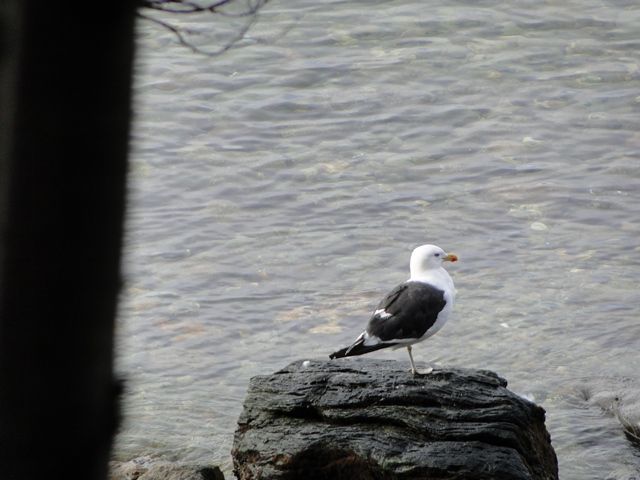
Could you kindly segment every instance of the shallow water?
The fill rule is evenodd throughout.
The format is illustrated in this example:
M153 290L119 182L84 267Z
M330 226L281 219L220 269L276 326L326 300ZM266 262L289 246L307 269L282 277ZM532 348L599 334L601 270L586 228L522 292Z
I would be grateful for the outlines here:
M418 244L435 243L458 254L461 261L448 267L459 291L453 317L440 333L414 349L415 359L442 365L492 369L509 380L510 389L534 399L547 410L547 421L563 479L630 479L640 474L640 451L624 435L607 398L638 406L640 219L640 6L635 2L416 2L270 2L242 42L218 57L199 56L176 44L172 33L140 21L134 130L123 290L118 336L118 370L126 378L125 421L113 454L121 460L144 455L161 459L220 464L231 479L231 440L249 377L274 371L299 358L322 358L358 335L381 295L407 277L409 251ZM172 20L193 29L220 31L225 20L210 16L194 19L181 16ZM220 47L225 42L211 34L192 37L202 46ZM375 356L407 362L406 352L376 352Z

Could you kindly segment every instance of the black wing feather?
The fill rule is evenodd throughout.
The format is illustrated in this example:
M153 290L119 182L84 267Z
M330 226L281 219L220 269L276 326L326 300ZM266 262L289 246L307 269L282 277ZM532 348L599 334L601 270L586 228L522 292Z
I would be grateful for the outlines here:
M355 342L355 343L348 347L343 348L333 353L329 356L331 359L344 357L362 355L374 351L385 348L391 347L397 345L393 343L387 344L382 344L382 343L375 345L371 346L367 346L363 345L363 341L362 339Z
M370 335L375 335L383 341L398 339L420 338L436 321L438 315L446 305L443 291L431 285L419 282L406 282L396 287L381 301L376 310L382 310L391 315L385 318L380 314L373 314L366 329Z

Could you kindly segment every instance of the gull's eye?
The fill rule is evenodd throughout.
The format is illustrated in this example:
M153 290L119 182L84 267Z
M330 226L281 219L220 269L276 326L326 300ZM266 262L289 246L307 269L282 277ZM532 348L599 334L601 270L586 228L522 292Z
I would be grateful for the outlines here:
M434 253L435 257L439 257L440 255L440 253L435 253L435 255Z

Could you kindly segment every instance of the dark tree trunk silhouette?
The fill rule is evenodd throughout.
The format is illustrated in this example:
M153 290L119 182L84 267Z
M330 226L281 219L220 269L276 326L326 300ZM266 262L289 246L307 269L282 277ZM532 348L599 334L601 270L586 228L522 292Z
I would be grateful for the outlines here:
M126 157L128 144L135 2L92 2L66 3L29 0L5 0L0 8L0 260L0 478L5 479L104 479L117 413L117 389L112 370L114 321L120 278L119 264L125 196Z

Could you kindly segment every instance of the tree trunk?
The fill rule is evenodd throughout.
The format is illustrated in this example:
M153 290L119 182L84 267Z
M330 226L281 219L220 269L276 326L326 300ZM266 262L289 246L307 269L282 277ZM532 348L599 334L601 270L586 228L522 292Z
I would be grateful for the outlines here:
M128 145L135 3L131 2L85 3L40 2L33 0L4 0L1 13L0 78L0 156L0 477L4 479L104 479L117 413L117 390L112 370L114 321L120 278L120 253L125 197L126 154Z

